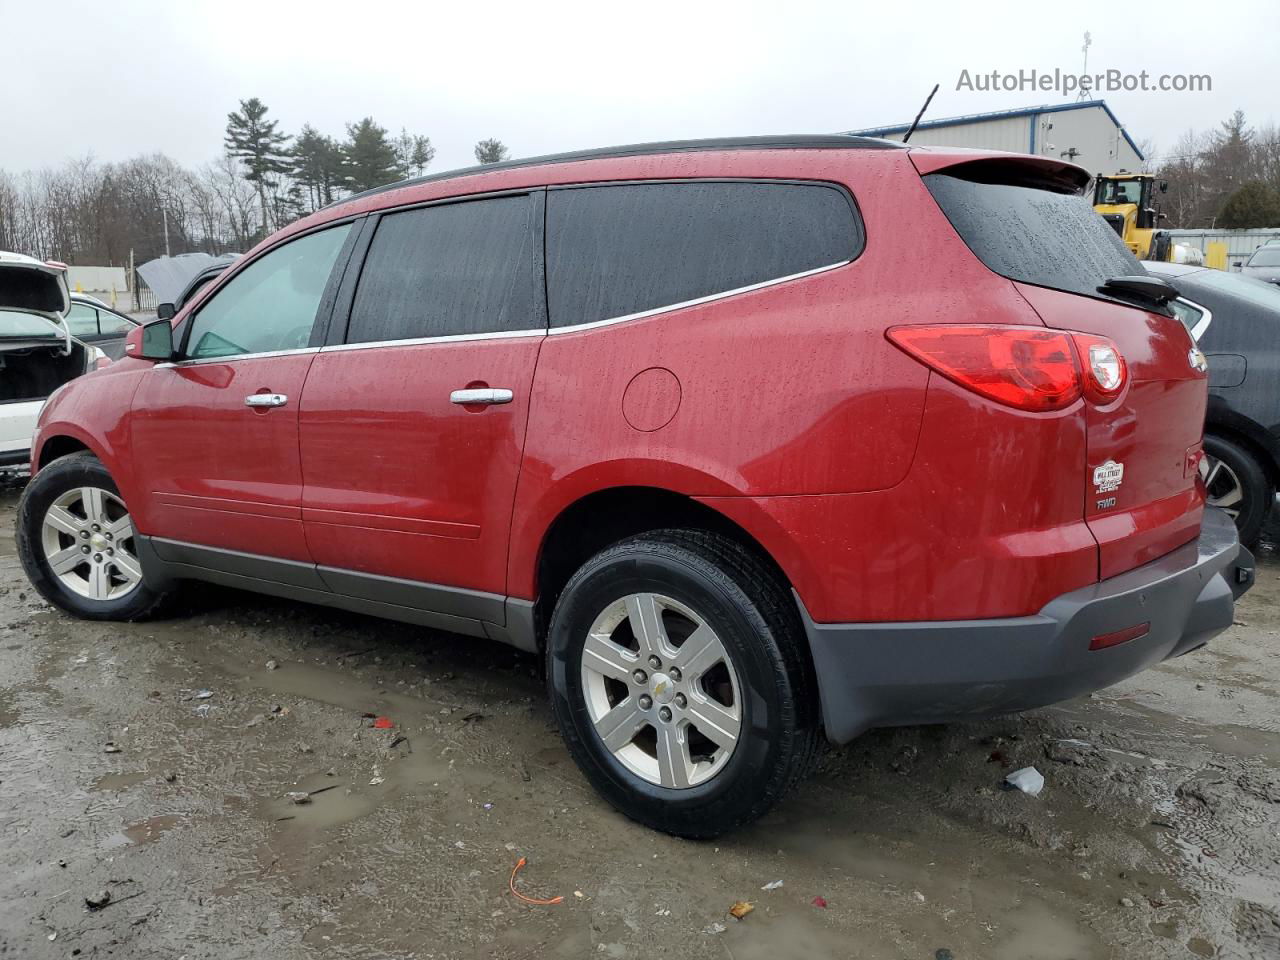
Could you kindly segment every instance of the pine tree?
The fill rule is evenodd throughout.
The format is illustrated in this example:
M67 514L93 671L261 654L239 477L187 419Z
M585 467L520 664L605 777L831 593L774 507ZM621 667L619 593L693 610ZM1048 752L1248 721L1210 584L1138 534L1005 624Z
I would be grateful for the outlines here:
M508 159L510 155L508 148L499 139L486 139L478 142L475 146L474 151L477 162L481 164L487 164L496 163Z
M402 132L395 142L395 149L402 168L409 174L420 177L434 158L436 151L429 137L421 135L411 135L402 127Z
M1222 208L1217 222L1219 226L1228 229L1254 229L1280 226L1280 194L1268 185L1256 180L1244 184L1228 197Z
M301 187L306 189L311 210L333 202L336 192L341 186L343 175L343 155L339 144L329 136L322 134L307 123L295 139L292 154L292 175Z
M240 101L240 111L229 113L224 142L228 154L241 161L246 170L245 179L256 186L262 217L262 229L264 237L269 231L268 206L267 195L269 188L274 188L274 177L290 171L288 143L289 137L277 130L277 121L266 119L268 107L255 97Z
M394 143L388 136L387 130L379 125L369 116L356 123L347 125L348 139L341 147L343 156L343 185L352 192L359 192L390 183L403 178L406 174Z

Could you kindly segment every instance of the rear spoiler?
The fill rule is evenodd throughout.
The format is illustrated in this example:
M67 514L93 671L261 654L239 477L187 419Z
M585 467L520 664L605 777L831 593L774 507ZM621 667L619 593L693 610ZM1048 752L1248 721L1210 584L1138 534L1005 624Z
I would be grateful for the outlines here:
M953 149L932 150L916 148L909 154L920 176L936 173L942 173L974 182L1025 186L1060 193L1082 195L1092 176L1083 168L1071 163L1046 157L988 151Z

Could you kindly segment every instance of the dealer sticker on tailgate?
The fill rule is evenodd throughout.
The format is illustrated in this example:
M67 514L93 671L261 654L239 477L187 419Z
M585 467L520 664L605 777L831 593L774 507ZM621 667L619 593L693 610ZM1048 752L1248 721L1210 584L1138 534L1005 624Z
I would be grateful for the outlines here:
M1119 489L1123 479L1124 465L1113 460L1109 460L1094 469L1093 474L1093 481L1096 493L1100 494L1113 492Z

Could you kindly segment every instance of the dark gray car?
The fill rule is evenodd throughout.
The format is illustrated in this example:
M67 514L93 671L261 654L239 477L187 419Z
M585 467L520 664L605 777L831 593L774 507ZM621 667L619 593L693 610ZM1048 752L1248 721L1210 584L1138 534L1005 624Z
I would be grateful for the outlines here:
M1274 503L1280 472L1280 287L1249 277L1197 266L1147 262L1144 266L1173 285L1182 297L1172 305L1208 359L1210 386L1205 429L1206 475L1209 503L1223 507L1235 520L1243 543L1255 542ZM1280 245L1272 248L1280 256Z

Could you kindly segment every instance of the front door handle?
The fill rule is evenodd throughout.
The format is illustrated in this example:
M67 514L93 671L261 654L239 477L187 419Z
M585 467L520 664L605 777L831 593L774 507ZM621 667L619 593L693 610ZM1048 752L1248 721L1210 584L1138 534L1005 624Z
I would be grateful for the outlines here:
M506 404L512 402L514 395L512 389L500 388L473 388L455 390L450 393L450 403L462 405L489 405Z
M251 407L279 407L285 405L288 399L286 395L273 393L258 393L250 395L245 398L245 405Z

